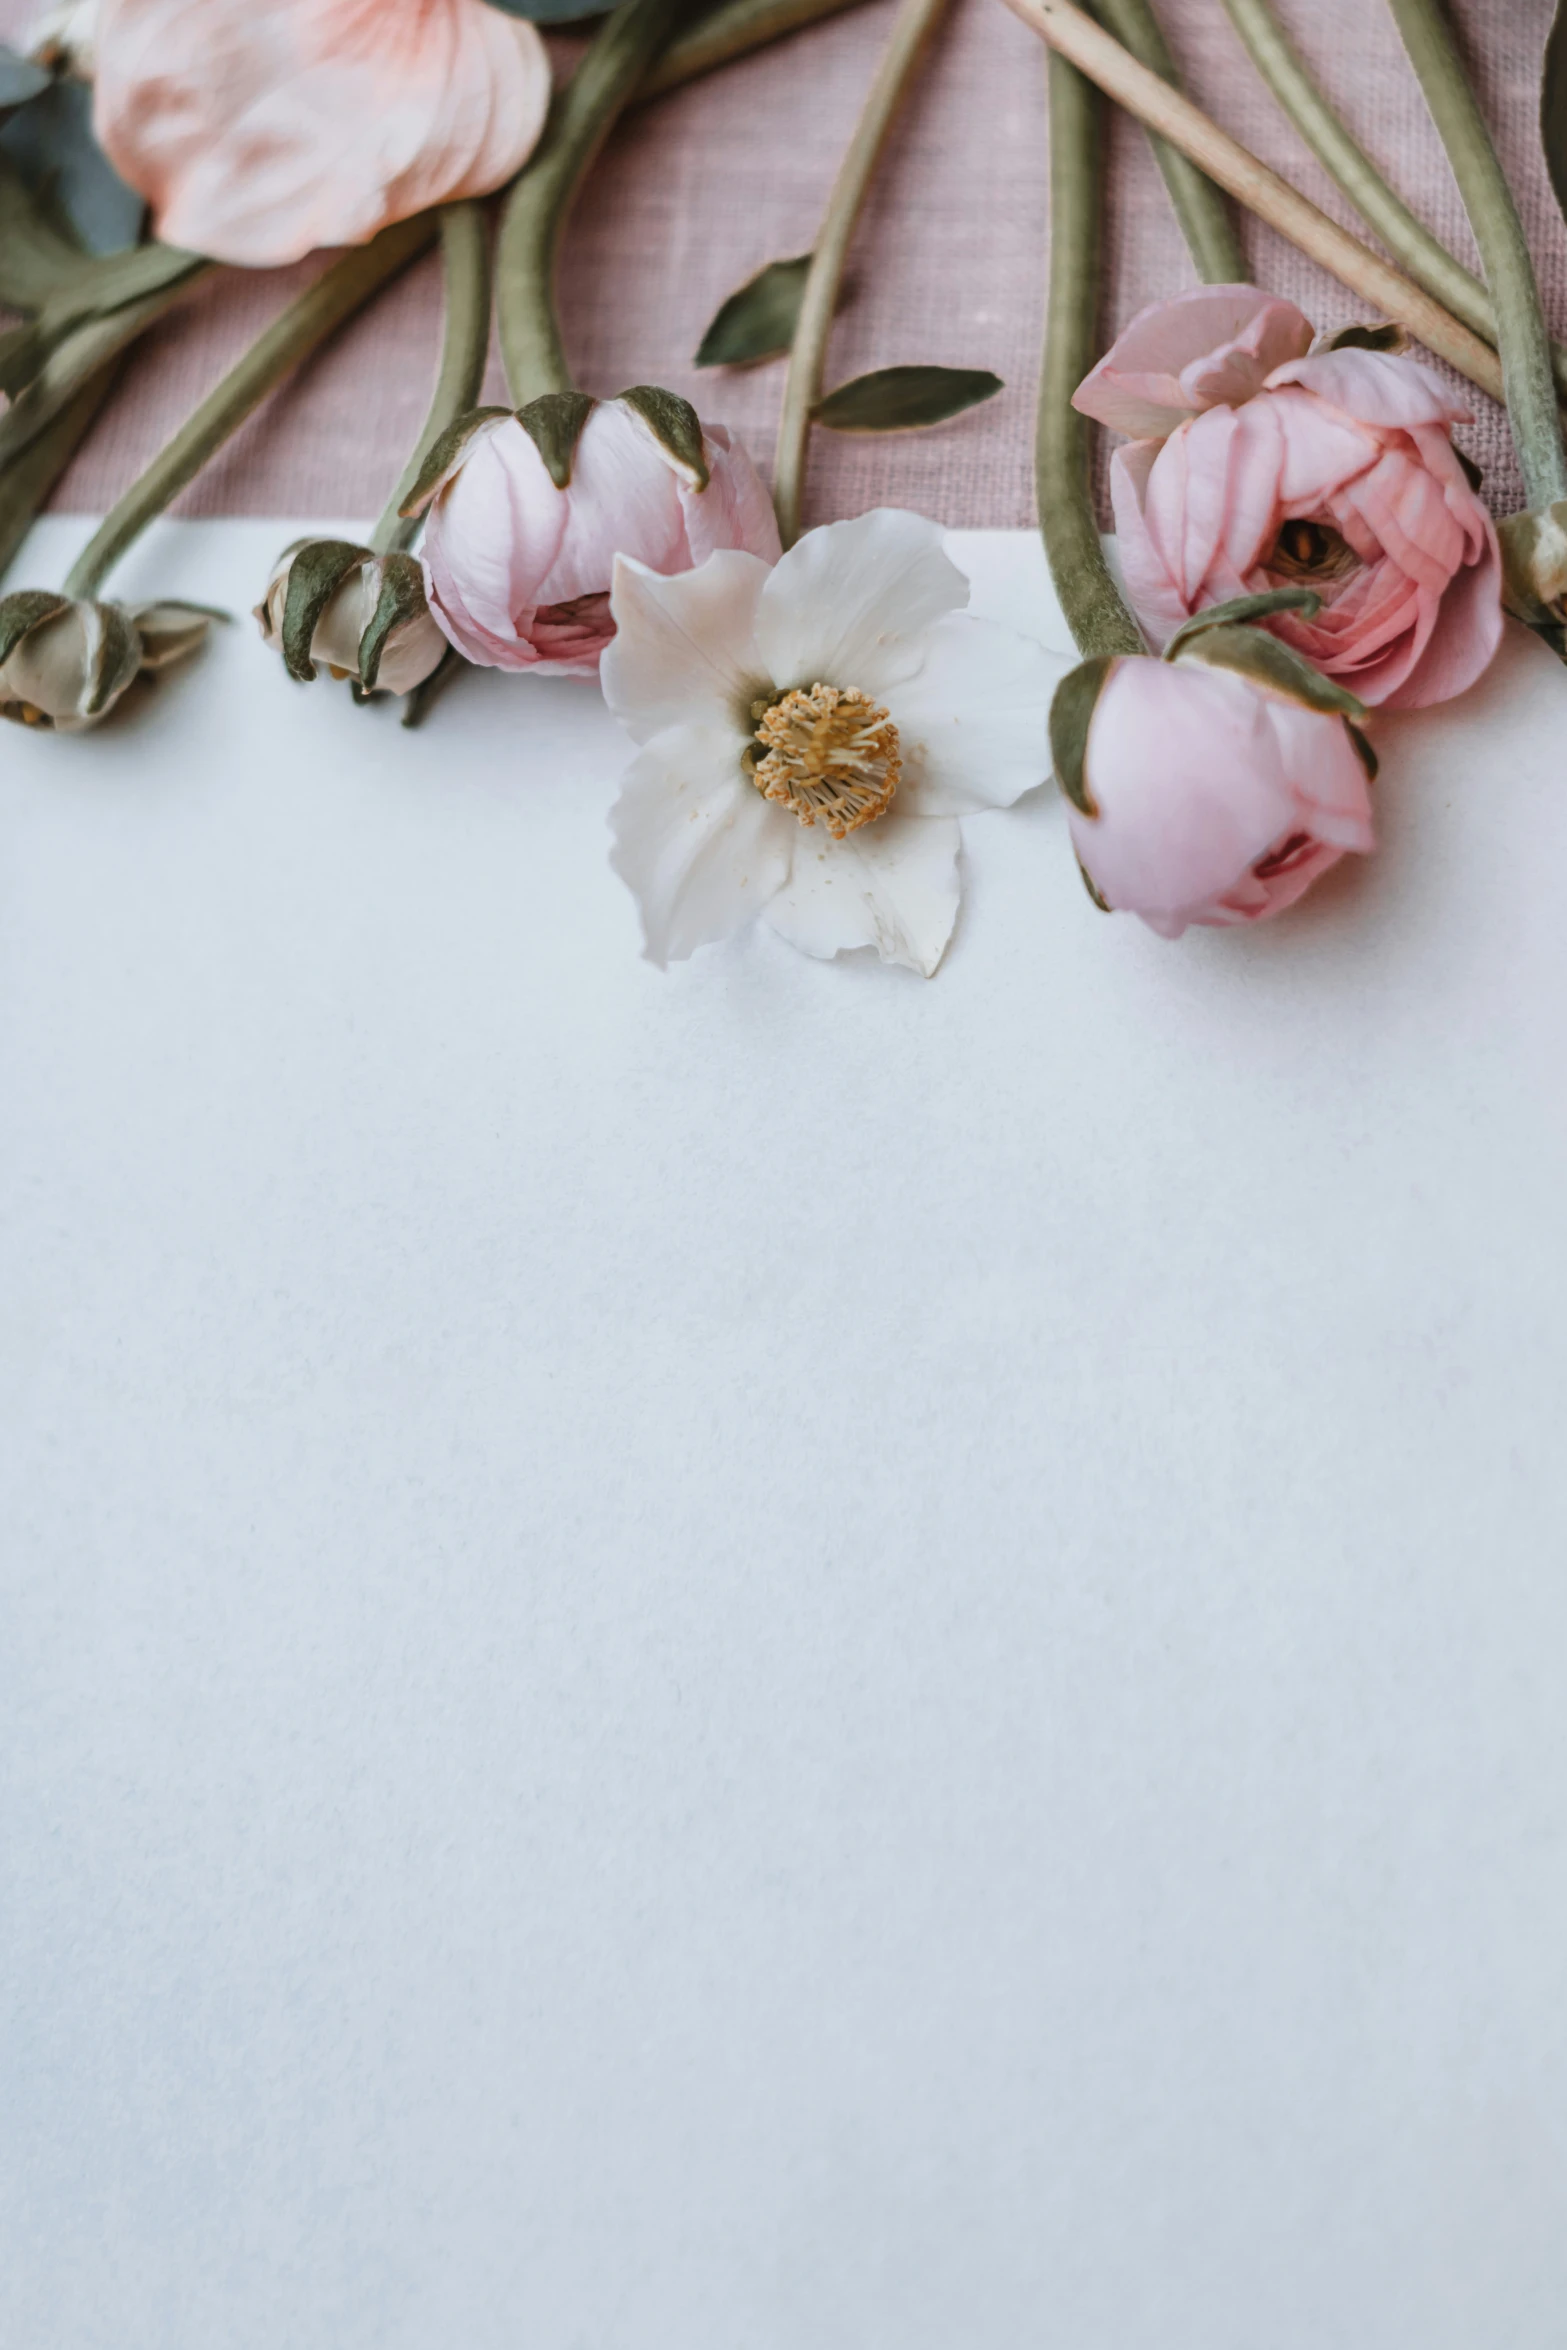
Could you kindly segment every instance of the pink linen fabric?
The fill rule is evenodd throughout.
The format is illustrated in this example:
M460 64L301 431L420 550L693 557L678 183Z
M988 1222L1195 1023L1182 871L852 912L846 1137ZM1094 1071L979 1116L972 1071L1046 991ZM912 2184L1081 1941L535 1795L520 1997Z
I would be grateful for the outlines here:
M832 337L830 381L903 360L992 367L1007 384L999 398L930 434L874 439L813 435L806 520L895 503L958 526L1030 527L1034 519L1030 451L1048 241L1048 151L1040 44L995 0L956 0L889 145L854 243L849 298ZM626 116L593 173L566 236L560 286L567 345L584 388L607 395L634 381L663 381L739 432L764 469L775 429L781 368L700 373L690 358L719 300L768 260L808 249L838 160L897 3L869 3ZM347 519L376 511L415 437L433 378L441 305L439 263L421 264L257 414L177 509ZM61 485L58 504L101 512L318 261L266 276L233 274L198 306L161 324L131 359L117 397ZM1281 21L1360 141L1427 221L1473 267L1476 258L1457 193L1387 11L1356 0L1277 0ZM1540 163L1536 125L1539 65L1553 0L1452 0L1473 80L1519 197L1554 330L1567 336L1567 235ZM1192 94L1231 131L1348 227L1356 220L1274 105L1216 0L1155 0ZM1196 281L1140 131L1118 118L1110 127L1112 201L1105 269L1104 341L1149 302ZM1330 333L1363 314L1352 296L1270 232L1242 220L1248 274ZM1494 512L1519 503L1502 412L1474 394L1475 422L1456 437L1481 466ZM0 0L0 30L14 39L37 14L37 0ZM505 399L497 369L484 397Z

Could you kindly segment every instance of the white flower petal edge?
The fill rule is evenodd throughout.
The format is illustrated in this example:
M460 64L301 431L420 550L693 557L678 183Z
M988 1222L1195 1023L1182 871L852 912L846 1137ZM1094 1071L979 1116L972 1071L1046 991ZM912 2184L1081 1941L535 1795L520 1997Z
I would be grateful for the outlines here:
M609 862L638 900L647 958L662 967L690 956L697 947L727 938L753 918L788 878L795 820L773 807L748 783L740 769L734 731L721 726L696 724L669 728L655 737L627 769L610 821L615 843Z
M953 930L961 897L959 866L961 832L957 820L888 817L837 842L799 827L789 881L765 904L765 918L780 935L805 953L827 960L846 950L874 945L884 962L899 964L929 979L939 966Z
M905 816L961 815L1009 805L1050 778L1049 711L1056 685L1076 660L1008 629L956 612L940 619L926 637L924 659L916 675L888 691L887 706L898 729L904 765L895 806Z
M824 683L856 686L876 700L919 667L927 630L945 614L967 605L969 582L942 549L940 528L923 517L897 509L878 509L855 519L812 529L784 554L766 578L756 615L756 641L768 671L780 689Z
M742 715L757 686L767 682L754 639L755 615L770 569L758 556L727 549L716 553L694 570L666 577L621 554L615 558L610 599L616 634L602 656L600 677L608 706L637 742L647 742L667 729L695 724L727 725L733 740L743 743L749 732Z

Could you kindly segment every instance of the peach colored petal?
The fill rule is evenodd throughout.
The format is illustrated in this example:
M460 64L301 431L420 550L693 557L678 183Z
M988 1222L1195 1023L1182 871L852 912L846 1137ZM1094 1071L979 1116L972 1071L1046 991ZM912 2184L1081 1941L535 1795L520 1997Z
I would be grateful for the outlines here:
M441 202L487 193L514 176L538 139L549 100L549 64L535 28L477 0L264 0L104 0L98 24L94 119L98 137L121 175L149 201L162 239L245 267L283 265L320 246L363 243L389 223Z
M1254 286L1193 288L1170 300L1151 305L1135 317L1074 394L1074 406L1103 424L1137 438L1162 437L1187 417L1212 406L1237 405L1262 389L1269 372L1309 348L1311 326L1292 304L1273 299Z
M1408 356L1347 348L1290 360L1274 369L1267 380L1269 390L1294 383L1364 424L1406 429L1425 424L1448 424L1470 420L1473 411L1459 398L1454 397L1432 369Z

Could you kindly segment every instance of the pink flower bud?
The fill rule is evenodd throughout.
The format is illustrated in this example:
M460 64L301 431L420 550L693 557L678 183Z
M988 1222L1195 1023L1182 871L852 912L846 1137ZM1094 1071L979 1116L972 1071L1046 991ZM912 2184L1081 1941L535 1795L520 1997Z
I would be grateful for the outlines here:
M609 602L615 556L625 555L666 576L690 570L716 551L738 549L775 561L781 549L771 502L744 449L720 426L703 427L687 404L666 393L641 390L595 405L570 394L548 395L517 415L487 420L467 440L459 462L436 493L423 542L435 618L458 651L477 664L560 675L593 676L615 629Z
M1311 331L1300 313L1250 287L1203 288L1143 311L1079 388L1074 404L1100 421L1137 437L1112 458L1112 494L1122 570L1139 618L1157 644L1203 607L1298 582L1318 592L1322 609L1311 619L1282 612L1264 625L1369 706L1421 707L1459 694L1486 669L1499 643L1501 566L1496 531L1452 444L1452 426L1469 413L1426 365L1383 348L1343 347L1304 356Z
M1134 912L1161 936L1176 938L1190 925L1226 926L1265 918L1294 903L1345 851L1368 853L1374 845L1365 757L1345 719L1259 685L1252 678L1181 655L1173 663L1146 656L1110 662L1087 726L1079 761L1057 762L1070 799L1069 826L1084 874L1107 909Z

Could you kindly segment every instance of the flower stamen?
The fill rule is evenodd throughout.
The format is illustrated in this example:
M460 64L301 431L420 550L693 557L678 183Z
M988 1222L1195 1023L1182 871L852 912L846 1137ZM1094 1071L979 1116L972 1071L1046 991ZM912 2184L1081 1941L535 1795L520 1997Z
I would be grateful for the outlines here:
M756 743L743 760L751 780L764 797L788 809L807 828L821 822L836 841L885 814L902 773L898 731L887 710L859 690L816 683L808 689L796 687L771 704L755 704Z

